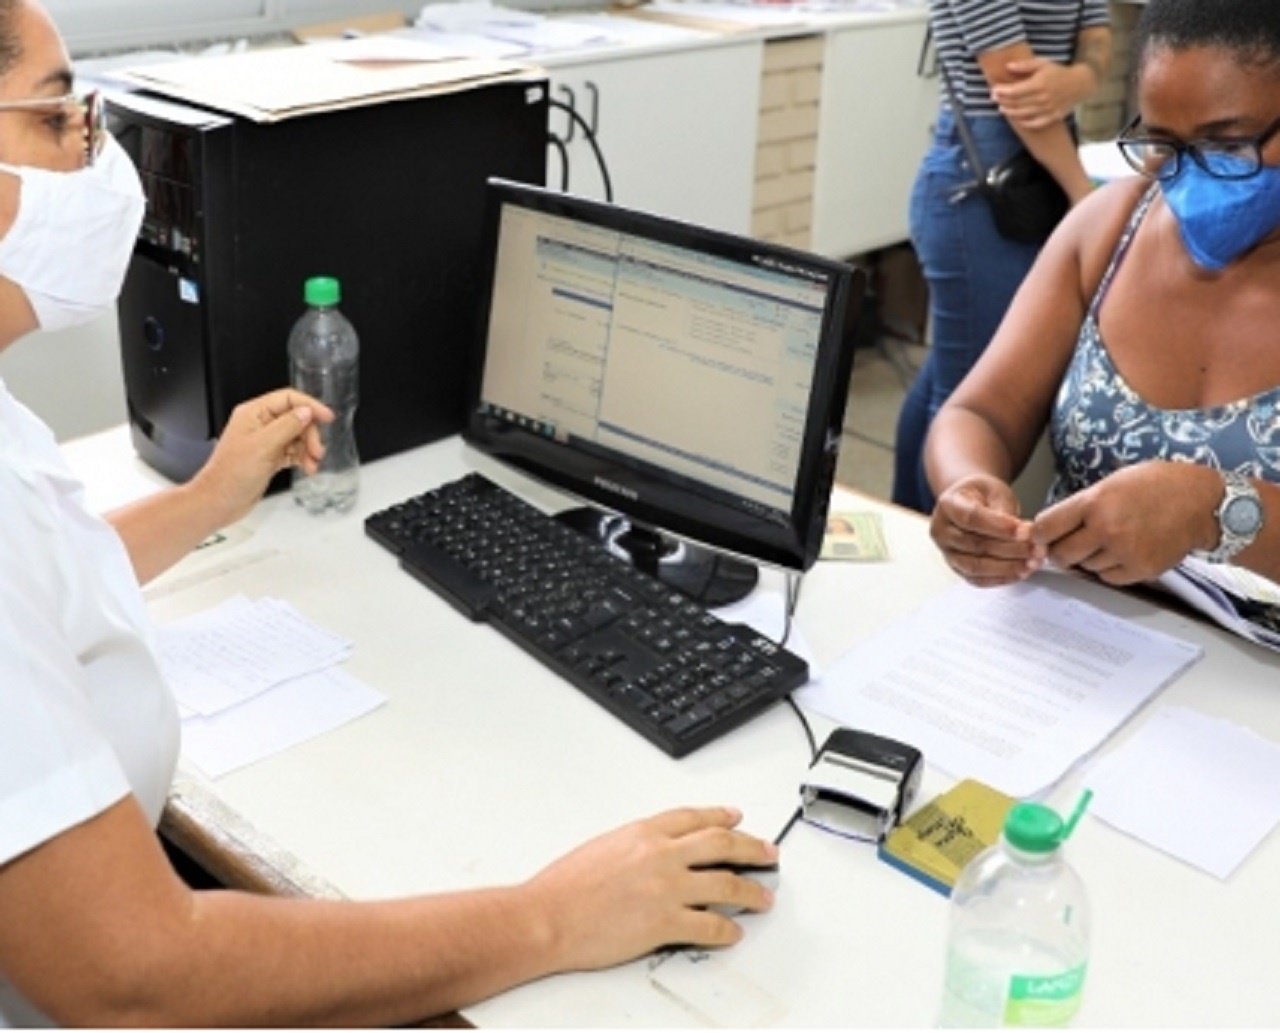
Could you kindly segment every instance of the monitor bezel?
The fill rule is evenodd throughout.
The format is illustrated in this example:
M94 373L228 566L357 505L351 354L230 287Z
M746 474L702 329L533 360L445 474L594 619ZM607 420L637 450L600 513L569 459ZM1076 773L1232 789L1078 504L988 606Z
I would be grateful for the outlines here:
M863 275L850 265L790 248L628 208L493 177L487 185L478 323L469 384L463 439L484 454L592 504L659 531L784 569L807 570L818 559L841 435L853 353L852 338L845 330L862 297ZM501 213L507 203L749 263L762 257L831 281L816 359L792 507L785 515L713 486L607 449L603 458L578 445L567 445L486 414L481 408L481 393L488 340Z

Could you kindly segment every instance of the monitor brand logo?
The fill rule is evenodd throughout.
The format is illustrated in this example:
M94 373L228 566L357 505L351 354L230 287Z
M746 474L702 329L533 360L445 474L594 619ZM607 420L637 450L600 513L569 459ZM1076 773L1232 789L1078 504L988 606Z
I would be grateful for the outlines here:
M594 476L593 481L598 487L633 501L638 501L640 496L638 492L615 482L599 476Z
M803 277L819 284L826 284L829 280L829 276L824 272L778 258L771 255L754 255L753 260L762 267L788 274Z

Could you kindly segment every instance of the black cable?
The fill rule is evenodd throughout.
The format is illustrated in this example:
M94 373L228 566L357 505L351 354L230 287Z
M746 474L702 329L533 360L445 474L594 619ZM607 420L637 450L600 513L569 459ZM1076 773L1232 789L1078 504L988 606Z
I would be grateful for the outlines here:
M561 163L561 191L567 194L569 183L569 160L567 148L565 142L555 134L548 132L547 143L556 149L560 157Z
M811 765L817 759L818 749L813 731L807 719L795 701L792 693L788 693L785 700L792 709L800 722L810 747Z
M611 179L606 163L594 133L583 117L572 107L555 99L547 98L549 107L564 111L582 130L595 155L602 179L606 201L612 203L613 199L613 191Z
M797 807L796 809L786 822L783 827L773 840L774 845L780 845L784 839L795 825L802 817L803 811L803 807Z
M792 631L794 615L798 604L803 575L787 571L785 575L784 626L783 634L777 645L785 647Z

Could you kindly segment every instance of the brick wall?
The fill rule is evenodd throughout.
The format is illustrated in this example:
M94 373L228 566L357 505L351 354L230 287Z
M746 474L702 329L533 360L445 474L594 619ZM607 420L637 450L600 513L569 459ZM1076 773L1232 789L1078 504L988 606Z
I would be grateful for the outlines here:
M764 47L751 235L804 249L810 245L819 111L825 38L819 35L769 41ZM1126 121L1129 108L1129 54L1133 30L1142 7L1135 3L1112 2L1113 58L1106 80L1077 114L1082 137L1086 140L1113 138Z
M764 50L752 220L752 236L805 249L810 244L824 39L821 35L766 42Z
M1113 58L1106 80L1086 104L1082 105L1077 115L1082 138L1086 140L1111 139L1126 123L1129 107L1129 92L1128 87L1132 34L1141 12L1141 6L1133 3L1112 2L1110 6L1113 38Z

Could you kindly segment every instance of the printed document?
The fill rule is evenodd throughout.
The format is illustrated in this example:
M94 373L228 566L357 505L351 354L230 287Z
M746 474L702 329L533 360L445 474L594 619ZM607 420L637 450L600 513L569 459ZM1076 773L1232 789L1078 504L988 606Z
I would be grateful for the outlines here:
M799 701L845 725L904 740L923 750L926 761L958 778L976 778L1014 797L1032 796L1052 786L1078 761L1103 743L1138 707L1202 655L1201 647L1139 626L1047 588L1026 584L999 589L976 589L962 583L912 616L851 650L816 684L801 690Z

